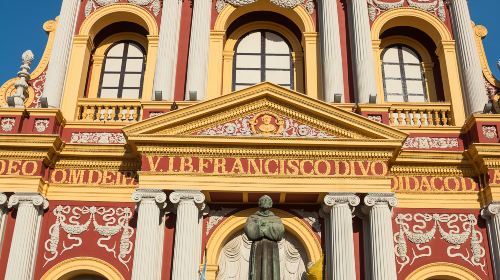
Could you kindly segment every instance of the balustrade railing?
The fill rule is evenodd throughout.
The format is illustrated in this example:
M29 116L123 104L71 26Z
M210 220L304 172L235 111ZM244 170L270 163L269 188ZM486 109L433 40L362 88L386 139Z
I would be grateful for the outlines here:
M142 116L142 107L140 101L111 100L95 99L80 99L78 105L78 111L77 118L79 121L98 122L135 122L140 120Z
M391 126L425 127L436 127L453 126L453 122L451 108L451 104L447 103L424 103L418 104L412 103L414 104L392 104L389 109L389 120Z

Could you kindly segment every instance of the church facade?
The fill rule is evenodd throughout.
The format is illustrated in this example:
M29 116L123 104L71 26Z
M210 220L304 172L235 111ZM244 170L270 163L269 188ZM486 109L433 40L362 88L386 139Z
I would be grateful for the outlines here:
M471 21L467 0L63 0L59 17L43 24L49 41L37 67L32 52L24 52L20 72L0 87L0 279L17 280L139 279L144 280L248 280L252 242L244 232L245 221L258 211L258 199L267 194L273 201L272 213L281 219L286 233L278 243L280 280L330 279L356 280L500 279L500 83L489 69L482 43L488 29Z

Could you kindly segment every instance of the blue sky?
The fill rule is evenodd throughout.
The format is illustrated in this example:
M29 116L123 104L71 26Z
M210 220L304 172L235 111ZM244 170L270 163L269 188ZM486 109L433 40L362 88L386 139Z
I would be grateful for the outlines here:
M33 68L38 64L38 60L43 53L47 38L47 36L42 28L44 22L57 16L60 8L61 0L40 0L18 1L10 1L0 0L0 10L5 11L0 19L0 35L3 39L0 45L0 86L5 81L15 76L20 66L20 57L23 51L27 49L32 49L36 57ZM496 77L500 78L500 72L496 66L496 62L500 57L500 0L469 0L469 5L473 21L479 24L485 25L490 32L484 42L491 69L492 69Z

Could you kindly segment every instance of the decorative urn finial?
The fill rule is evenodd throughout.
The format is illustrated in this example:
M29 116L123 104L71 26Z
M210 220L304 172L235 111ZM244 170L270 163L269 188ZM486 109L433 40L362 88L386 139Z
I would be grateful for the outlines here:
M31 68L30 67L34 59L34 53L30 50L26 50L22 55L22 65L20 66L20 70L17 75L19 79L15 83L16 92L12 97L14 98L14 102L16 109L17 107L24 108L24 102L28 93L27 92L29 86L28 82L30 79L30 74L29 72Z

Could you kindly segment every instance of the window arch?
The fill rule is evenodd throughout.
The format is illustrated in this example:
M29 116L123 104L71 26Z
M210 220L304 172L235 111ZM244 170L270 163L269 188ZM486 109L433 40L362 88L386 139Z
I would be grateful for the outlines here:
M256 30L246 34L240 39L236 45L233 64L233 79L232 90L239 90L258 83L266 81L278 84L289 89L294 89L294 66L292 54L292 49L289 42L282 36L275 32L267 30Z
M382 71L385 101L392 102L424 102L428 101L427 85L421 58L419 54L412 48L406 45L399 44L389 46L383 50L381 57L382 65Z
M142 97L142 90L146 61L146 53L140 44L133 41L121 41L112 45L106 52L102 69L98 95L99 98L113 98L138 99Z

